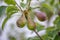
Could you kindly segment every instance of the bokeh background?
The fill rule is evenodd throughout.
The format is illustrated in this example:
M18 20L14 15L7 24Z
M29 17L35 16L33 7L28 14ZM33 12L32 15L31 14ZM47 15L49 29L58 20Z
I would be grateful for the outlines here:
M16 40L26 40L27 38L36 36L36 34L33 32L29 30L28 30L28 28L26 27L26 24L24 28L19 28L17 27L16 22L18 18L21 16L21 14L19 14L20 12L13 15L12 18L9 19L6 24L3 31L1 30L2 23L4 19L6 17L5 11L2 11L2 14L0 13L0 40L10 40L11 39L11 40L15 40L16 39ZM43 2L44 0L40 0L40 1L34 0L31 2L31 5L32 7L39 6L40 5L40 2ZM47 20L43 22L40 22L40 21L39 22L37 18L35 18L35 21L38 22L40 24L44 25L45 27L47 27ZM54 24L53 24L53 20L56 18L57 15L53 15L52 18L51 18L52 20L50 20L50 23L49 26L53 26ZM6 3L4 3L4 0L0 0L0 6L7 6L7 4ZM46 31L46 30L42 30L42 31L37 32L41 35L44 35ZM20 0L16 0L17 3L19 4L21 1ZM26 3L26 0L24 0L24 3ZM39 9L35 9L35 11L39 10ZM16 38L14 39L14 38ZM1 9L1 8L0 8ZM0 11L1 12L1 11Z

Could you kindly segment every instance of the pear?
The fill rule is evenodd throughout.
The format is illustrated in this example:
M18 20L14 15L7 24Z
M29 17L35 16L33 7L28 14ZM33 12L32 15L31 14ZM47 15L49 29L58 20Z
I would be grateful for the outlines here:
M43 12L38 11L35 13L38 19L38 20L43 21L45 21L47 18L46 14Z
M27 22L27 26L29 30L35 30L36 26L34 20L33 22L30 16L26 17L28 18Z
M26 23L26 19L24 14L22 14L22 16L18 19L16 23L18 27L23 28L24 27Z

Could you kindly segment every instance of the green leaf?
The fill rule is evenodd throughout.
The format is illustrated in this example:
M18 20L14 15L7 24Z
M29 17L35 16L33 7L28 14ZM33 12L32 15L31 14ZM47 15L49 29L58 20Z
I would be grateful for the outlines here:
M57 17L54 22L54 24L58 24L57 23L60 19L59 17Z
M60 19L57 24L57 27L60 31Z
M11 40L16 40L16 38L11 36L8 38Z
M46 31L50 32L51 31L56 30L56 28L54 27L48 27L47 26Z
M6 23L9 19L9 17L10 19L13 13L10 14L10 15L5 18L2 24L2 30L4 30L4 27Z
M28 3L32 0L27 0L27 4Z
M44 29L44 26L38 23L36 23L36 28L38 32Z
M2 25L2 30L3 30L5 25L9 18L10 17L6 17L3 22Z
M15 0L5 0L3 1L9 5L16 5L16 4Z
M46 34L42 36L43 40L48 40L51 39L47 37L50 37Z
M25 0L20 0L23 2Z
M1 18L2 14L4 14L7 6L0 6L0 16Z
M42 3L41 6L47 8L51 11L53 11L53 10L52 6L46 3Z
M17 7L13 6L8 6L6 10L7 16L4 20L2 24L2 30L3 30L5 25L8 20L14 13L18 12L18 11Z
M26 40L40 40L40 38L36 36L35 37L31 37Z
M48 35L48 39L51 38L49 39L53 40L56 35L58 31L57 28L53 27L48 27L46 30L46 35Z
M60 40L60 36L58 35L56 35L54 39L55 40Z
M54 4L55 0L51 0L50 3L52 6Z
M26 7L26 4L25 4L21 2L20 4L22 8Z
M60 16L59 16L55 19L54 23L59 31L60 29Z
M15 6L8 6L6 10L7 17L8 16L18 12L19 11L17 7Z
M46 30L46 34L41 37L45 40L53 40L56 35L58 31L56 30L51 30L53 31L49 31L47 32Z
M59 4L60 4L60 0L59 0Z
M30 13L29 11L31 19L34 20L35 16L35 13L34 12L30 10Z

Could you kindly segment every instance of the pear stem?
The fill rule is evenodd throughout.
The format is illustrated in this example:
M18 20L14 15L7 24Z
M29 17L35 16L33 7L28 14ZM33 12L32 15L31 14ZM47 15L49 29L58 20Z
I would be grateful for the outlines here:
M38 34L36 30L34 30L34 31L38 37L42 40L43 40L39 34Z

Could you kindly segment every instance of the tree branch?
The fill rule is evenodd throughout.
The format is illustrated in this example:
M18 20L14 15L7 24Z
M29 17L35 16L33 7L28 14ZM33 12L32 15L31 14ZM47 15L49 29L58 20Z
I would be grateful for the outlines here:
M35 31L37 30L34 30L34 31L38 37L42 40L43 40L40 35Z
M21 10L21 5L20 7L16 1L15 2L17 6L18 6L20 11L23 12L22 8Z

